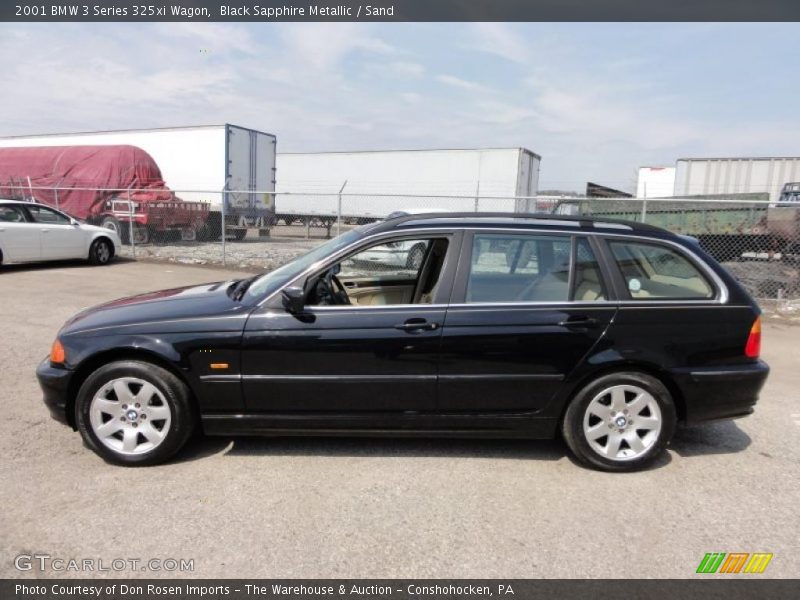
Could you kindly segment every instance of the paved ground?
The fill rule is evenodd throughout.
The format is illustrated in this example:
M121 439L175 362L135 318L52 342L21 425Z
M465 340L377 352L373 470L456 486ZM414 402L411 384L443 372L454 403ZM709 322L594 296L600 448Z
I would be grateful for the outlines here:
M0 482L0 576L19 576L12 563L19 553L44 553L55 557L103 559L107 564L116 558L194 558L195 577L690 577L706 551L764 551L776 554L764 576L787 577L800 573L800 344L800 328L778 323L765 327L764 353L774 370L755 415L741 421L712 424L679 432L667 457L651 471L615 476L584 470L569 461L561 442L331 439L225 439L196 441L171 464L141 470L108 466L82 446L79 436L48 418L33 373L62 321L83 307L130 293L225 278L229 273L196 267L126 262L107 267L5 267L0 272Z

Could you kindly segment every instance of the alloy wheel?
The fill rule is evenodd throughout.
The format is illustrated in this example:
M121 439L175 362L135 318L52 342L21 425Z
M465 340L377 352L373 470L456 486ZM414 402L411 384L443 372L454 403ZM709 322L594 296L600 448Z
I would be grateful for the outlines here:
M98 440L109 449L124 455L133 455L146 453L158 447L168 435L172 421L171 410L162 392L154 385L142 379L131 377L122 377L110 381L101 387L92 399L89 410L91 427Z
M638 385L625 384L611 386L596 394L587 407L583 420L583 433L591 449L604 458L617 461L635 460L645 454L659 438L663 424L663 419L658 403L652 394Z
M111 256L111 251L108 243L100 241L97 245L95 252L96 259L99 264L105 264L110 260Z

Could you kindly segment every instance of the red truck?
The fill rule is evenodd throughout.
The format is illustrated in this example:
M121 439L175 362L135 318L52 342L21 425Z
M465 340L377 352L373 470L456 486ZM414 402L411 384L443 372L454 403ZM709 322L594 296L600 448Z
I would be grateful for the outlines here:
M140 148L128 145L64 146L0 148L0 198L34 200L56 207L79 219L117 231L124 243L129 243L132 229L134 243L148 243L155 236L177 231L183 240L194 240L208 219L209 204L201 202L186 202L176 197L163 180L160 169L151 156Z

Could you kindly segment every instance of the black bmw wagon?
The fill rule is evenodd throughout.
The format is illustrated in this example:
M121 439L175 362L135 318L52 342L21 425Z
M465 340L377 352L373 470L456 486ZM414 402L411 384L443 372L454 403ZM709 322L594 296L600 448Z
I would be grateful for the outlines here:
M51 414L80 432L87 445L108 461L123 465L147 465L165 461L179 451L196 427L209 435L337 435L562 438L580 463L600 469L619 471L642 468L666 450L677 425L751 414L769 370L760 359L760 309L743 288L693 241L654 227L630 222L531 215L445 213L402 216L349 231L276 270L251 278L156 292L110 302L82 312L66 322L37 373Z

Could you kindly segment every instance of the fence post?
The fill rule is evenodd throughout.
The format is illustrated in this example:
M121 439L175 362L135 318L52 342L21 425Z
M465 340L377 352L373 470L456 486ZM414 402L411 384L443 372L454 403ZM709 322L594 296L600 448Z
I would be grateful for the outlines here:
M643 192L643 198L641 214L641 222L644 223L646 219L647 211L647 185L644 181Z
M226 217L227 181L223 187L221 201L221 232L222 254L222 262L223 266L226 266Z
M479 212L479 208L480 186L480 181L479 179L476 183L476 189L474 207L474 212Z
M349 180L346 179L340 189L338 194L337 215L337 225L336 232L337 238L341 233L342 207L342 194Z
M136 258L135 240L134 231L134 214L133 205L131 197L130 185L127 190L127 195L129 218L129 238L131 246L132 252L132 256L135 261Z

